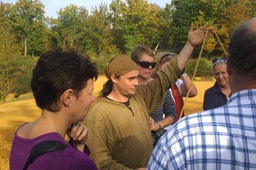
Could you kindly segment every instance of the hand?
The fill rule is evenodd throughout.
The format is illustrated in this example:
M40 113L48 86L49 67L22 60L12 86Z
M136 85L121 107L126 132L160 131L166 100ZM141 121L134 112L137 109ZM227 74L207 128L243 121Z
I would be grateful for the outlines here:
M158 131L159 129L158 125L155 121L154 123L150 125L151 131Z
M157 123L152 119L154 118L150 117L150 121L149 122L151 131L157 131L159 129Z
M152 117L150 117L149 124L152 131L152 127L154 124L155 123Z
M73 125L69 131L68 130L67 134L76 144L84 144L87 138L88 132L88 128L80 122L78 123Z
M190 29L188 33L188 42L194 47L201 44L203 42L205 34L207 30L209 31L207 35L208 38L214 31L214 29L209 29L210 24L207 24L201 27L200 29L194 30L194 26L195 27L193 23L192 23L190 27Z

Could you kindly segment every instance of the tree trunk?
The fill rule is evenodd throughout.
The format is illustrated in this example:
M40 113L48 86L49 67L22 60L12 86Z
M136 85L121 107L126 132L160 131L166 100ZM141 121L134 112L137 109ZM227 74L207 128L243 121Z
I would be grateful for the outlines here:
M62 42L62 50L65 50L66 43L64 42L66 42L65 37Z
M27 56L27 38L24 38L24 56Z

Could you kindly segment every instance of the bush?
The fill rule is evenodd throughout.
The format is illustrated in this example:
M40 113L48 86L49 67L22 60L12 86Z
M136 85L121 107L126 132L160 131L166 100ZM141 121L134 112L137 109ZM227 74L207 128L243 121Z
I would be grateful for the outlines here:
M201 58L199 62L199 63L196 74L195 76L198 77L212 77L212 73L211 62L208 60L204 58ZM191 59L187 64L185 70L186 68L186 72L190 75L193 75L196 65L197 61L197 59Z
M17 56L19 57L14 57L8 60L6 60L0 64L0 76L2 81L0 83L0 97L1 99L5 98L6 95L10 93L15 93L18 95L25 93L30 92L30 82L32 74L32 70L34 67L37 60L38 59L33 57L29 57Z
M113 55L107 54L102 54L98 56L97 55L97 59L95 56L93 61L95 61L97 68L100 74L105 74L105 70L109 62L112 58L116 56L116 54L111 54Z
M22 94L27 93L31 91L30 84L32 76L32 70L30 70L23 72L19 72L14 80L12 91L16 93L18 96Z
M21 94L27 93L31 91L30 84L32 76L32 71L37 61L37 58L33 57L21 57L15 61L14 60L14 64L17 66L17 70L14 74L14 76L13 83L12 92L16 93L19 96Z

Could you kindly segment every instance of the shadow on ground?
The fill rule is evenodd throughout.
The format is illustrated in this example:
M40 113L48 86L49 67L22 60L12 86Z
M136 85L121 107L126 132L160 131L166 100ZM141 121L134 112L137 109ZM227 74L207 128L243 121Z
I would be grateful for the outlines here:
M35 119L40 116L40 109L36 105L33 99L25 99L27 100L22 100L6 103L0 104L0 155L1 153L0 160L0 170L9 170L9 162L8 164L9 158L11 145L14 134L16 129L25 122L29 122ZM202 111L202 104L204 91L215 83L212 81L196 81L195 84L198 90L198 94L196 97L187 99L185 107L185 115L197 112ZM105 76L101 76L95 83L94 95L98 94L103 85L106 80Z

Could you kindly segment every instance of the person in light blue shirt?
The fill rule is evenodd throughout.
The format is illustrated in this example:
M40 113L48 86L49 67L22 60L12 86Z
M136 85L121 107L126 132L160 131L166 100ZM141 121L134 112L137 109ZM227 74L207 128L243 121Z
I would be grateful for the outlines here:
M235 29L231 35L227 56L227 69L229 76L229 81L231 89L231 97L225 105L214 109L190 115L182 119L172 126L162 137L157 144L150 158L147 169L152 170L192 169L197 170L217 170L221 169L228 170L233 170L256 169L256 69L255 65L256 61L256 17L244 22Z

